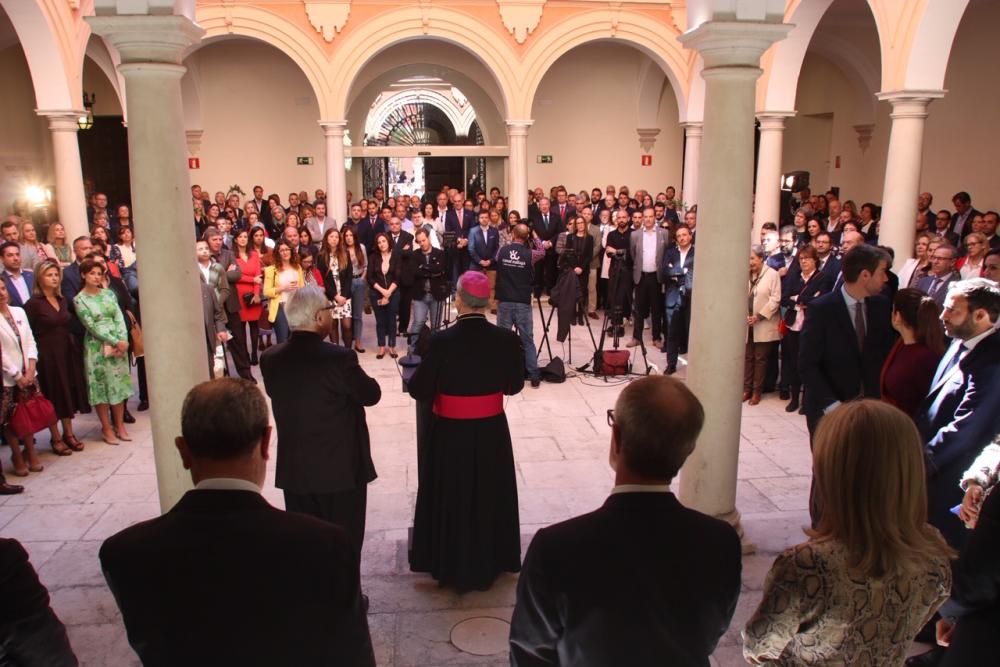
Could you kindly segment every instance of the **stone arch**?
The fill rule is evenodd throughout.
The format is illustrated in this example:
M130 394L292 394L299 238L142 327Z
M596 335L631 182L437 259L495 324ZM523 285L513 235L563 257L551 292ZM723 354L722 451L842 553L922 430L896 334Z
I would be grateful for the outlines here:
M265 10L240 4L221 6L197 7L197 22L207 31L201 43L189 50L185 57L189 56L205 45L229 37L242 37L257 40L274 47L293 61L302 71L309 83L317 100L321 115L325 117L330 104L331 95L326 73L331 67L322 49L302 31L301 27L280 16Z
M640 65L639 78L639 93L637 97L637 128L658 128L659 108L666 76L657 64L650 60L646 60Z
M74 37L63 15L68 9L68 3L62 3L62 11L57 3L16 0L0 0L0 5L8 16L18 36L30 71L35 94L37 108L45 110L78 110L82 108L81 82L82 78L82 64L76 54Z
M476 112L476 117L487 144L492 145L506 143L506 132L503 123L503 110L490 92L483 88L480 82L468 74L447 66L426 62L411 62L407 65L390 67L370 80L363 81L364 86L357 90L362 77L356 78L354 89L349 93L346 117L353 136L360 138L363 133L364 121L358 121L359 112L358 105L364 104L366 117L373 99L388 85L402 78L423 74L433 73L443 79L452 83L466 95Z
M359 74L369 61L382 51L399 44L418 39L440 40L462 48L479 61L491 75L501 94L504 113L509 114L514 99L519 88L516 64L518 60L515 53L500 35L489 39L495 32L467 14L435 6L418 5L388 11L378 16L379 20L365 23L350 32L338 47L336 54L340 67L330 69L329 89L334 92L328 110L330 117L343 118L347 111L350 93ZM468 46L471 34L478 34L475 51ZM385 24L393 25L392 31L384 29Z
M875 26L879 47L880 60L877 69L844 40L827 39L820 43L813 39L819 24L836 0L796 0L786 15L785 21L794 25L787 39L775 44L765 57L765 71L758 83L758 111L795 111L799 80L806 53L810 50L838 66L845 75L854 85L856 96L854 106L858 111L857 122L874 122L876 103L875 94L884 88L885 69L884 26L888 19L877 7L877 0L866 0Z
M120 63L120 57L116 50L112 47L102 38L92 34L86 45L85 56L94 62L107 78L115 92L122 113L123 121L127 124L127 110L124 80L117 68ZM81 61L81 87L82 85L82 67L85 62Z
M511 117L530 118L535 95L545 75L556 61L576 47L603 40L630 45L648 56L659 65L669 81L677 101L678 109L685 109L690 69L691 55L681 47L675 35L665 37L662 31L650 26L650 16L623 10L598 10L579 14L538 35L538 40L524 53L523 92Z
M959 26L969 4L969 0L926 0L923 11L914 13L914 19L920 21L911 32L908 46L909 51L901 88L911 90L936 90L943 89L947 68L954 42ZM943 50L924 48L929 42L947 48Z
M372 129L380 127L388 116L403 105L415 103L424 103L432 105L442 111L451 123L457 135L464 136L468 135L470 126L475 120L475 110L471 102L463 109L459 109L456 103L446 95L436 90L430 89L414 89L400 92L390 97L380 104L368 121L366 129L370 135Z

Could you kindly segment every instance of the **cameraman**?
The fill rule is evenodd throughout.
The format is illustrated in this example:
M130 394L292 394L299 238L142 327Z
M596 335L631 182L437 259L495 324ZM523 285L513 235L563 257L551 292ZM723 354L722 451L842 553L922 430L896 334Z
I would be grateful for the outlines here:
M415 276L411 294L411 317L409 331L408 353L413 354L417 337L423 325L427 322L433 331L439 326L442 302L447 298L449 287L445 274L445 251L432 247L427 231L421 228L415 233L415 240L419 248L411 253L411 265L415 271Z
M666 287L665 304L667 328L666 335L666 344L667 366L665 374L669 375L675 373L679 353L682 349L686 353L690 320L691 293L693 282L693 272L695 255L690 227L681 223L675 230L675 245L671 246L664 252L661 268L661 280Z
M499 249L496 262L496 290L495 295L498 302L497 327L508 331L513 325L522 343L526 370L532 386L537 388L540 383L540 376L537 364L537 357L533 340L533 316L531 308L533 277L533 265L535 258L540 259L546 254L544 249L534 252L527 246L531 232L526 224L516 224L512 231L512 242Z
M629 213L627 209L621 208L614 213L615 217L616 228L609 232L606 241L606 255L611 258L607 296L605 307L613 315L612 324L621 325L623 317L631 320L632 304L632 280L628 265L628 250L632 232Z

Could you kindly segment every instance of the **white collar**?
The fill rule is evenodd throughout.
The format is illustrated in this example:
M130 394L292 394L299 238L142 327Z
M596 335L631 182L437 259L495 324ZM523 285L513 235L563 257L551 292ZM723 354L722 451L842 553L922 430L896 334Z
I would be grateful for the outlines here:
M248 480L224 477L204 479L195 485L195 489L200 490L227 490L250 491L260 493L261 488Z
M966 350L971 351L988 336L995 333L996 329L994 327L990 327L985 331L978 335L962 343Z
M621 484L615 486L611 492L611 495L629 493L667 493L671 492L670 484Z

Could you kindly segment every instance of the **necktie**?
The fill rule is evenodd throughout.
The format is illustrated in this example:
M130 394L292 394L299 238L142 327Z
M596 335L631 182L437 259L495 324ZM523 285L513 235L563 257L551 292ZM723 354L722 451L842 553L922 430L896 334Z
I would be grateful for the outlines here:
M561 204L563 205L560 205L560 217L565 217L565 204Z
M548 229L549 225L548 218L548 214L546 214L543 216L544 224L545 228Z
M864 349L865 333L864 309L863 301L858 301L855 303L854 324L859 351Z
M940 288L942 282L940 278L934 278L931 286L929 296L934 297Z
M948 362L941 374L939 380L946 378L958 363L962 355L966 348L965 348L964 344L960 344L957 348L954 354Z

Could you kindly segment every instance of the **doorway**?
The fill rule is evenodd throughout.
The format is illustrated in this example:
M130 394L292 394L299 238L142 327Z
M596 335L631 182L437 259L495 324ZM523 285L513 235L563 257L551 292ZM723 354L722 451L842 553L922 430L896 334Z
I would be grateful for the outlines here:
M81 161L81 165L84 179L92 181L96 191L105 193L108 198L109 208L124 204L131 206L130 179L127 129L123 124L123 116L95 116L92 129L77 132Z

